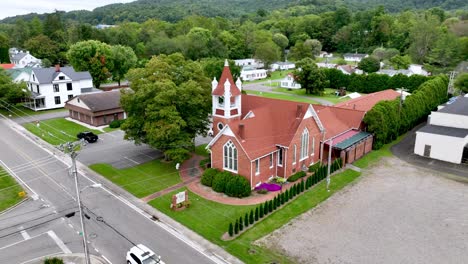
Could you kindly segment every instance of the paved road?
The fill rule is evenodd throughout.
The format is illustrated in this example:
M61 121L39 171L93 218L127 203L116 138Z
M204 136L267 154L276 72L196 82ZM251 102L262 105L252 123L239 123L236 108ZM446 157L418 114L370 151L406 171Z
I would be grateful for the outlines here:
M274 91L273 92L272 87L263 85L263 84L268 82L263 82L259 83L255 83L247 84L243 85L242 89L249 90L259 91L263 92L267 92L277 94L293 96L301 98L309 99L318 102L323 105L333 105L333 103L329 101L319 97L302 96L293 94L280 92Z
M399 158L407 162L421 167L428 168L442 172L451 174L463 177L468 181L468 164L455 164L438 160L428 158L424 157L414 154L414 149L416 134L415 132L427 123L422 123L409 132L407 134L398 144L394 145L391 149L392 153Z
M68 117L68 111L64 110L65 111L52 112L35 115L26 116L22 117L18 117L11 119L14 121L20 124L28 123L36 121L48 120L49 119L59 118Z
M96 189L88 188L82 192L82 201L89 219L85 220L87 228L89 244L91 253L104 255L113 263L120 263L124 261L126 251L134 244L143 243L162 256L166 263L214 263L207 255L214 256L208 251L204 254L200 253L201 247L196 244L197 249L189 245L195 244L191 241L175 238L183 236L176 230L172 230L164 223L152 221L145 212L133 205L103 188ZM34 202L37 208L41 204L47 205L48 210L52 210L53 215L31 222L31 218L36 214L25 214L14 219L29 225L40 226L60 219L71 210L76 210L74 180L69 174L68 166L62 162L61 153L53 154L41 148L11 128L20 129L9 120L0 119L0 150L0 159L38 194L39 199ZM76 241L79 219L77 215L68 218L70 225L74 227L66 233L63 229L61 233L74 234L71 238L65 238L66 241ZM93 183L86 175L80 174L80 190ZM4 237L0 233L0 240L11 244L11 240L18 236L18 229L15 234ZM76 253L76 247L71 247L71 251ZM1 222L5 215L0 217Z

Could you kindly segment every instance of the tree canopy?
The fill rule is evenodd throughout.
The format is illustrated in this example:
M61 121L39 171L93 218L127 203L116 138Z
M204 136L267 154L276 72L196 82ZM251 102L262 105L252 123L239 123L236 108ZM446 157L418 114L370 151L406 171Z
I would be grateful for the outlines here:
M296 63L296 70L294 71L294 75L297 83L301 84L301 88L306 89L306 94L319 94L324 90L328 83L325 75L321 69L319 69L313 60L309 58L306 58L301 60Z
M10 77L4 69L0 67L0 108L8 107L8 104L14 104L19 102L28 95L28 91L25 83L24 82L18 83L14 83Z
M211 96L210 79L205 76L200 63L187 60L180 54L154 56L144 68L132 69L128 74L132 91L122 91L121 105L128 115L126 122L122 126L126 139L134 140L135 144L146 143L163 152L167 158L179 162L187 158L189 151L193 146L193 140L197 134L205 134L209 124L208 115L211 110Z

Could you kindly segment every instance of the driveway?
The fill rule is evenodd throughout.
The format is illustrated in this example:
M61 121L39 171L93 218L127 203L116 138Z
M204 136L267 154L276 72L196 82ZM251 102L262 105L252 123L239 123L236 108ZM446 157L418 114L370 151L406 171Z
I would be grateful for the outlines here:
M346 188L329 199L316 208L305 213L258 242L274 250L279 251L291 257L298 263L326 263L387 264L444 263L459 264L466 263L468 256L468 184L441 177L443 173L412 165L392 156L384 159L378 165L363 171L362 177L354 184Z
M82 163L88 166L97 163L106 163L120 169L131 167L162 157L162 153L159 151L151 148L144 144L140 145L136 145L131 141L123 140L124 132L120 130L117 130L109 133L100 134L98 142L86 145L82 149L77 159Z
M13 118L12 120L19 124L29 123L32 122L45 120L59 118L68 117L68 111L64 109L63 111L40 113L42 114L32 115L26 116Z
M468 180L468 164L455 164L438 160L432 159L414 154L414 148L416 135L416 131L427 123L424 123L419 125L409 132L407 134L398 144L394 145L391 149L392 153L399 158L405 161L418 166L452 174L458 176L464 177L464 179Z

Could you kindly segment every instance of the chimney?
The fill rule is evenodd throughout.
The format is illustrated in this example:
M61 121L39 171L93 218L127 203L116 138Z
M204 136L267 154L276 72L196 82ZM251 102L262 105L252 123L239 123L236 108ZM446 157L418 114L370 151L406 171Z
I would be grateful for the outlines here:
M244 140L244 138L245 134L244 136L245 131L244 124L240 123L242 124L239 124L239 135L242 140Z
M302 113L302 105L299 105L298 103L297 107L296 118L300 118Z
M55 70L56 72L60 72L61 70L60 69L60 65L58 64L55 65Z

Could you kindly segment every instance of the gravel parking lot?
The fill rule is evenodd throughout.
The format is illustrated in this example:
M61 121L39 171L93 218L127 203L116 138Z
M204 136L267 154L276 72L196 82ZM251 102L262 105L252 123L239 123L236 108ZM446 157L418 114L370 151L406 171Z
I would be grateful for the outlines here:
M298 263L412 263L468 263L468 184L441 177L441 173L411 165L396 158L385 158L377 165L364 171L361 179L314 209L297 218L287 225L257 242L290 256Z

